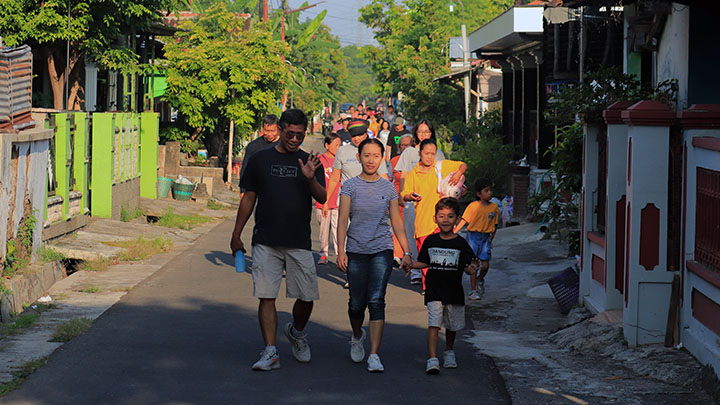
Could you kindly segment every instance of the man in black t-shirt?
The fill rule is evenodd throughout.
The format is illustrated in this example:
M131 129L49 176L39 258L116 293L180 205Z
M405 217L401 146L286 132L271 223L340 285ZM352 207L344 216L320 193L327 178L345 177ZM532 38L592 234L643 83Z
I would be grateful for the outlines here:
M264 341L266 346L259 360L252 366L254 370L272 370L280 367L276 343L277 317L275 303L283 276L283 268L286 273L286 297L296 299L293 309L293 321L285 326L284 332L291 344L294 357L301 362L310 362L311 355L304 330L312 311L313 301L319 299L317 276L315 265L311 250L311 237L310 224L313 198L323 204L326 199L323 168L318 158L299 149L304 139L308 121L304 113L296 108L284 112L279 120L280 130L280 141L276 146L258 152L251 157L240 184L246 191L238 209L236 221L231 240L232 254L244 254L245 250L240 236L257 200L252 241L253 266L252 271L254 296L259 299L258 317Z
M262 119L261 132L259 137L247 144L245 148L239 178L242 178L250 158L259 151L275 146L279 141L279 132L278 117L273 114L268 114ZM240 199L242 199L245 190L241 189Z
M387 154L390 159L400 154L399 145L399 140L404 134L408 134L412 133L405 127L405 120L401 117L396 117L391 130L388 136L386 150Z

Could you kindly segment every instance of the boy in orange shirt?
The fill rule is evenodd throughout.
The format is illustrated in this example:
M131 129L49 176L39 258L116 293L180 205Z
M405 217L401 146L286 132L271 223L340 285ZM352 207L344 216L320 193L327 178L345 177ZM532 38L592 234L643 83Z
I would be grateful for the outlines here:
M471 274L470 279L471 291L468 297L473 300L479 300L484 292L484 279L489 270L491 255L492 242L496 233L499 215L499 207L491 201L493 194L489 180L480 177L475 183L476 196L477 200L468 205L456 227L455 232L459 231L464 225L468 225L467 240L473 251L482 264L478 274Z

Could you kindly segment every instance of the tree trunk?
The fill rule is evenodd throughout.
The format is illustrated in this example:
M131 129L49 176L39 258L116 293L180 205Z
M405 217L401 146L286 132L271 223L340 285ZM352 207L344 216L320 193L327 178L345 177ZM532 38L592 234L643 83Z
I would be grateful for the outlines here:
M44 47L43 51L46 57L49 77L50 82L53 94L53 105L55 109L62 110L63 108L63 97L64 69L62 73L58 74L56 67L56 60L51 50Z
M224 154L223 152L225 144L226 132L226 125L218 125L214 131L205 138L205 144L208 151L208 156L217 156L220 160L224 160Z
M83 59L81 59L77 56L71 54L71 68L69 78L70 85L67 103L67 109L79 111L81 108L84 101L84 88L80 83L80 78L84 65Z
M53 93L53 104L55 109L61 110L65 108L64 103L64 88L66 69L64 58L55 54L51 48L47 47L42 49L47 61L49 79ZM73 51L71 54L68 69L72 74L78 62L82 55ZM77 78L72 87L79 86L79 81ZM71 97L69 96L67 107L69 109L73 108L69 101ZM75 89L75 95L77 95L77 89Z
M197 127L199 128L195 128L194 132L191 134L190 139L192 141L197 141L202 131L202 127Z
M79 80L75 79L73 83L69 93L67 106L68 106L67 110L73 110L77 111L81 110L81 104L84 100L80 97L80 93L84 93L84 89L79 85Z

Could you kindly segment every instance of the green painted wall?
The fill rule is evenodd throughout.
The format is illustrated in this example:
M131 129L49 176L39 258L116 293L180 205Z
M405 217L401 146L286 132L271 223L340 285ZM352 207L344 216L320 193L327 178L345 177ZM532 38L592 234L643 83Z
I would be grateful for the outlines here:
M112 189L114 174L114 161L113 157L114 149L114 120L115 114L111 113L93 113L92 130L92 145L91 154L92 158L91 175L91 188L92 192L91 203L91 214L98 217L111 218L112 214Z
M83 112L73 113L75 119L75 123L73 161L73 172L75 179L75 184L74 189L82 193L81 208L82 213L89 209L89 174L90 152L89 148L90 124L90 114Z
M70 177L71 155L70 116L66 113L59 113L54 115L55 123L55 176L57 184L55 193L62 198L62 219L69 219L69 205Z
M140 192L141 197L155 199L157 198L158 149L159 135L159 114L152 112L145 112L141 114L140 123L140 175L141 179Z

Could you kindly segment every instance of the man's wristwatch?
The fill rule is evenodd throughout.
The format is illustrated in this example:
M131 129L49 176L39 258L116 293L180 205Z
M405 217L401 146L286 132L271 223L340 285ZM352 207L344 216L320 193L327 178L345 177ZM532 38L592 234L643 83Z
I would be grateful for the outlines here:
M412 255L411 252L406 252L405 251L404 256L411 256Z

